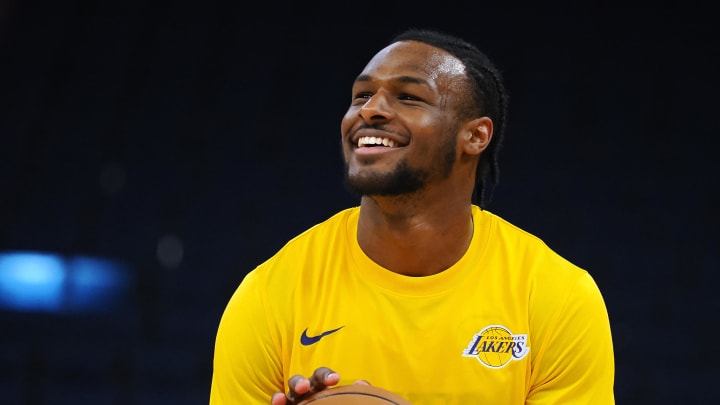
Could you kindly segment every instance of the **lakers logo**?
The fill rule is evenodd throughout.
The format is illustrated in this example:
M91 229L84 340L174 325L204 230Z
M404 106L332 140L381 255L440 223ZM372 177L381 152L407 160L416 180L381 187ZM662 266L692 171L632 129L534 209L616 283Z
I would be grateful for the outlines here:
M463 352L463 357L475 357L484 365L491 368L501 368L508 364L511 360L520 360L526 356L529 350L527 334L512 334L509 329L501 325L491 325L486 327L474 335L467 347Z

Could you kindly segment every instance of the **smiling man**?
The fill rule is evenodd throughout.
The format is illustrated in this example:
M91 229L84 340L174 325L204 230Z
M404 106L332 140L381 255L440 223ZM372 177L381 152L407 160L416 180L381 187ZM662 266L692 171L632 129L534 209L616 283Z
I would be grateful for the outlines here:
M272 257L247 274L229 302L218 328L210 400L213 405L236 403L291 405L329 387L362 381L390 390L416 404L613 404L614 358L608 317L601 293L589 273L558 255L541 240L486 210L485 192L498 180L497 152L504 132L507 99L500 73L482 52L462 39L433 31L411 30L399 35L369 61L353 84L351 103L341 123L346 188L359 196L360 205L346 209L292 239Z

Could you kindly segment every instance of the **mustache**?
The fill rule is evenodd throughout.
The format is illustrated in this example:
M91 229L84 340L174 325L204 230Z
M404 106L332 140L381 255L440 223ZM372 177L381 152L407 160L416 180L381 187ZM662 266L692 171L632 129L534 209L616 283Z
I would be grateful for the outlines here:
M373 130L387 133L392 134L396 134L396 132L384 123L362 123L361 125L354 129L353 134L357 133L358 131L365 130Z
M381 123L362 123L357 129L356 127L356 131L361 130L368 129L386 131L385 124Z

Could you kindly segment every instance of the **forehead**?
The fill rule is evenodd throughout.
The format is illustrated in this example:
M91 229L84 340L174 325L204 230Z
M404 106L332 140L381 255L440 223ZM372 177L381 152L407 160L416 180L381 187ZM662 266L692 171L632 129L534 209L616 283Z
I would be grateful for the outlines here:
M366 66L362 73L373 77L384 76L416 76L434 84L449 81L464 80L466 76L466 69L464 64L458 59L446 51L421 42L413 41L403 41L391 44L379 51Z

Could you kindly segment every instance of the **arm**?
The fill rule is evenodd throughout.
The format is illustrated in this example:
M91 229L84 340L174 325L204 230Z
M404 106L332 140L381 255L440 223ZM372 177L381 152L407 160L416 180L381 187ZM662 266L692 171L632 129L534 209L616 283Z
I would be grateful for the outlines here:
M539 350L533 364L531 383L526 404L538 405L563 403L570 404L614 404L614 357L611 333L608 315L604 301L598 288L591 276L584 272L572 289L564 294L566 299L562 306L553 312L548 307L539 305L544 315L538 315L538 320L543 324L543 339L534 343L539 346L532 349ZM546 293L560 293L557 291L547 291Z
M284 381L278 343L273 337L265 306L266 295L261 281L262 277L256 272L251 272L246 277L230 299L220 321L216 337L210 398L210 405L236 404L240 401L245 404L260 404L267 405L273 392L284 390Z

